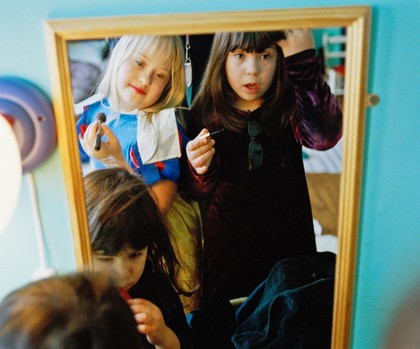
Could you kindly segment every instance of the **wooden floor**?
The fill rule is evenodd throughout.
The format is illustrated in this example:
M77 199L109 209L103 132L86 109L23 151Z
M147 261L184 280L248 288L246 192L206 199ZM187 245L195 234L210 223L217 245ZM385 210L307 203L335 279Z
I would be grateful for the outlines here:
M313 213L313 217L320 223L323 229L322 234L328 234L337 235L337 224L338 210L339 194L340 174L320 173L307 173L306 175Z

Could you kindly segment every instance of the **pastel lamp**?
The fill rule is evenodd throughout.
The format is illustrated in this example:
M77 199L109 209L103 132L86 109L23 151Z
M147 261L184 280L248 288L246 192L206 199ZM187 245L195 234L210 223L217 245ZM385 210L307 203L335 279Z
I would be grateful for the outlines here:
M4 115L0 114L0 191L1 195L0 202L0 210L1 214L0 219L0 234L1 234L9 222L17 204L20 192L22 172L22 163L20 153L19 145L9 120Z
M12 216L17 204L20 192L22 175L26 173L30 175L32 170L39 166L52 152L56 144L56 130L53 112L50 101L38 87L26 80L21 78L8 76L0 76L0 234L4 231Z

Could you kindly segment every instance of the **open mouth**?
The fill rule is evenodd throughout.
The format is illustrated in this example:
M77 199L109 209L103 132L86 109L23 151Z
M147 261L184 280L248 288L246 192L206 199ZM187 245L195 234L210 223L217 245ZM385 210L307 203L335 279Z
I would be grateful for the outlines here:
M259 85L255 83L248 83L250 84L245 84L244 86L246 89L248 93L257 93L259 90Z

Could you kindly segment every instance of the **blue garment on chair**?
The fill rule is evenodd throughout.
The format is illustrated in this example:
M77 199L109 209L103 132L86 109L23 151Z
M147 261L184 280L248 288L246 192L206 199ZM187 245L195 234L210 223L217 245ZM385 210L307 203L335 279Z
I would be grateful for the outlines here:
M335 255L329 252L323 252L311 257L295 258L289 258L279 261L274 267L265 281L249 296L247 300L237 311L237 327L232 337L232 341L236 348L247 349L253 348L298 349L322 349L330 347L333 302Z

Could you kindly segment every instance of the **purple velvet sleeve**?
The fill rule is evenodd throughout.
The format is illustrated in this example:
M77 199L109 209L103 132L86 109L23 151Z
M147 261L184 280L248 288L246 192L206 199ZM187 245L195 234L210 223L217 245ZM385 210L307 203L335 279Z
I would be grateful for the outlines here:
M295 87L298 114L298 118L293 121L293 127L295 135L298 141L306 147L321 150L325 150L331 148L338 142L342 135L342 112L336 97L332 94L320 71L320 65L318 59L315 54L315 49L307 50L286 58L286 66L288 77Z
M216 175L218 168L219 163L217 155L215 155L211 164L207 172L203 175L199 175L195 170L191 164L187 161L186 177L182 178L188 183L183 189L190 197L196 200L200 200L206 198L212 190L215 184L216 179Z

